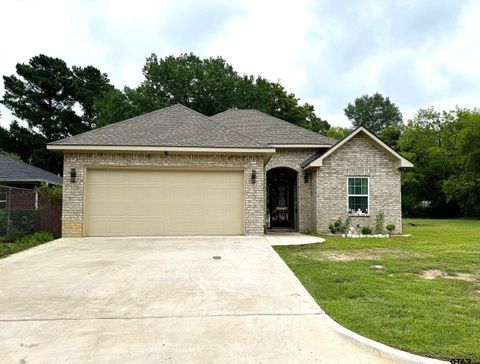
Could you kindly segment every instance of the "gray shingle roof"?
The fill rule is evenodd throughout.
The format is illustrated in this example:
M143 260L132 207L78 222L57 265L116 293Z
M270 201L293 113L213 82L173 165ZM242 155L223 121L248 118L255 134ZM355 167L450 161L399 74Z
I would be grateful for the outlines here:
M318 151L310 156L301 163L301 167L303 168L307 166L312 162L317 159L327 151L329 149L322 149Z
M178 104L123 121L51 143L51 145L76 145L129 146L198 147L231 148L264 148L268 146L220 124L201 114L182 105Z
M223 125L249 137L253 138L259 142L270 145L289 144L298 144L333 145L336 141L313 131L303 128L281 119L272 116L256 110L234 109L231 109L215 115L210 118Z
M34 183L44 182L57 185L62 185L62 178L52 173L17 160L10 158L2 153L0 153L0 182L36 182Z

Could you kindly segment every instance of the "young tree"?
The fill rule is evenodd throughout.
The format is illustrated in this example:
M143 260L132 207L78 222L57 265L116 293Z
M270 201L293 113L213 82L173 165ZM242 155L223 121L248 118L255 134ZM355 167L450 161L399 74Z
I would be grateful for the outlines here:
M401 127L403 123L402 115L398 107L387 97L386 98L379 93L375 93L373 96L365 95L356 99L353 104L350 102L344 110L345 114L352 123L354 129L362 125L377 135L389 126Z

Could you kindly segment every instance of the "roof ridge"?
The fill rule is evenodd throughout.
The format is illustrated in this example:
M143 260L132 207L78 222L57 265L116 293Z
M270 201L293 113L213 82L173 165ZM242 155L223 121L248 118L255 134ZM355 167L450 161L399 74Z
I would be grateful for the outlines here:
M210 116L209 118L211 118L221 115L230 111L243 110L252 110L250 109L241 109L233 108L229 108L223 111Z
M57 140L47 144L54 144L60 141L67 139L72 139L77 137L78 136L92 133L92 132L104 129L107 129L114 126L114 125L118 125L123 124L132 120L136 118L145 116L156 113L167 108L169 108L176 105L171 105L164 108L155 110L148 112L123 120L111 123L98 128L92 129L88 131L68 137Z
M137 121L146 121L155 124L158 114L158 121L170 115L177 115L182 119L195 121L200 128L209 128L212 134L221 134L225 145L229 145L237 143L244 144L250 144L254 147L262 148L269 147L269 145L249 136L237 131L214 120L212 118L186 106L180 103L177 103L172 105L146 113L124 120L106 125L102 127L90 130L86 132L69 137L50 143L56 145L74 143L77 141L82 141L85 136L94 138L98 132L105 134L110 132L114 133L116 127L120 131L130 128ZM170 112L169 109L175 109Z
M248 139L259 145L260 146L267 147L271 146L268 144L264 144L246 135L231 128L228 128L222 124L213 120L212 117L213 116L218 115L220 114L216 114L209 117L210 121L219 126L230 131ZM222 113L229 111L227 110L223 112Z
M256 109L228 109L220 113L219 113L212 116L217 116L223 114L224 114L230 111L234 112L237 111L246 111L259 113L266 116L276 123L286 123L290 126L291 126L302 129L302 131L306 131L306 132L316 136L320 135L328 140L332 142L332 145L336 143L336 140L326 136L326 135L314 131L303 127L286 120ZM265 130L270 130L274 128L274 126L272 126L268 128Z
M297 128L300 128L308 132L308 133L312 133L316 135L320 135L332 141L333 142L335 142L335 140L326 136L326 135L319 133L309 129L303 127L288 121L280 118L261 111L254 109L253 110L257 112L265 115L277 122L282 122L287 123ZM270 130L270 129L271 128L267 129Z
M264 147L268 146L261 143L256 140L241 133L237 131L227 127L221 124L216 122L208 116L188 107L180 103L171 106L179 106L183 108L193 112L196 113L204 118L205 118L211 123L215 125L215 127L220 127L233 133L240 135L245 138L249 139L249 140L254 142L254 143ZM225 111L232 110L230 109L229 109Z

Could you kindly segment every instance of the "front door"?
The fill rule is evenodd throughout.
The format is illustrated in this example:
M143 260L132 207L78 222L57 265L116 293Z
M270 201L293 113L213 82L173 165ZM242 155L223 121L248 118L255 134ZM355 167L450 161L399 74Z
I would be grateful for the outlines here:
M294 228L294 208L295 176L294 172L284 168L280 168L269 171L267 177L268 199L269 228Z

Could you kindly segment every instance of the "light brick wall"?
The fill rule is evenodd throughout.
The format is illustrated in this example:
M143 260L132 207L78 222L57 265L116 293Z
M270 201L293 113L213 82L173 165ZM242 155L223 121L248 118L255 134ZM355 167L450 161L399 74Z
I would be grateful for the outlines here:
M266 173L271 169L279 167L286 167L295 170L297 173L297 181L296 202L297 210L295 214L295 229L303 232L315 229L313 201L312 196L312 187L316 181L309 176L307 184L304 180L304 174L305 172L301 166L302 162L316 152L319 149L278 149L267 164L265 168ZM265 214L265 219L267 218Z
M146 167L212 168L244 168L245 222L245 230L247 235L264 234L264 221L265 201L264 197L265 183L263 169L263 156L207 155L181 155L157 153L65 153L64 158L63 210L62 223L62 236L67 237L81 237L83 233L84 203L84 182L85 172L88 167ZM75 184L70 181L70 169L75 167L77 176ZM251 174L253 170L257 170L257 180L255 184L251 184Z
M370 213L368 217L352 217L351 226L361 225L375 228L375 215L381 211L385 213L385 224L396 224L396 232L401 232L401 189L400 172L397 166L397 161L381 150L367 137L360 133L323 161L323 166L318 168L316 197L317 205L316 218L317 222L316 231L328 231L328 225L338 219L346 220L347 214L347 177L352 176L364 176L369 177L370 187Z

